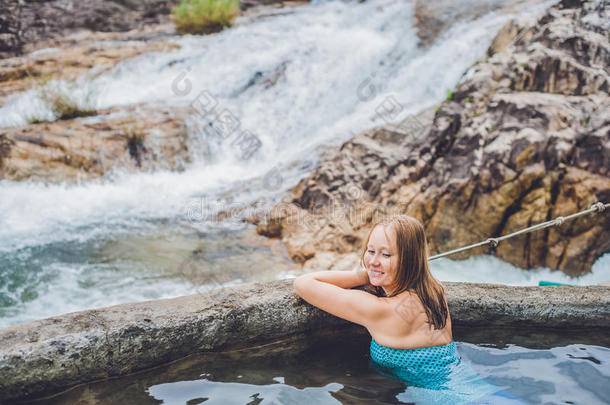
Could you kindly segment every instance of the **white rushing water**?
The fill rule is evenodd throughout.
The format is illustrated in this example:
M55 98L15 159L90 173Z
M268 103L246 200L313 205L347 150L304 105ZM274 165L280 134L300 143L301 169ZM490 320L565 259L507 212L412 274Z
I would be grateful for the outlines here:
M181 106L212 99L217 113L225 110L240 121L240 129L250 131L260 139L262 146L248 159L241 158L237 131L224 139L212 139L198 130L207 121L194 115L190 128L192 163L184 172L127 173L117 172L105 179L83 183L54 185L31 182L0 181L0 327L67 312L125 302L176 296L196 292L196 288L171 267L175 261L183 262L209 231L209 223L197 220L202 201L215 201L222 192L233 190L234 205L245 205L265 195L269 205L310 171L317 158L319 145L335 145L349 138L352 134L385 122L375 111L390 97L401 104L399 116L392 117L393 123L442 101L467 68L483 56L494 35L511 16L488 13L477 19L457 22L428 49L418 49L416 32L411 25L413 14L412 4L394 0L370 0L362 4L328 1L286 9L284 15L239 20L236 26L215 35L175 37L180 49L170 52L145 54L119 63L115 68L94 78L82 77L75 87L62 82L55 83L98 109L142 103ZM440 261L436 270L441 279L531 284L531 274L486 258L462 262ZM13 96L0 110L0 126L22 125L31 116L53 118L35 90ZM574 283L610 280L610 261L600 259L592 276ZM146 242L135 243L132 250L144 249L138 255L120 250L135 235ZM549 281L571 282L563 274L536 272ZM279 173L281 182L263 182L270 173ZM277 272L275 278L292 277L293 272ZM222 225L228 230L239 225L233 222ZM214 205L214 210L228 207Z
M579 286L593 285L610 282L610 254L605 254L597 260L590 273L577 277L570 277L560 271L554 271L547 268L524 270L502 261L492 256L480 256L461 261L446 259L441 259L431 262L431 271L436 278L443 281L486 283L494 283L518 286L536 286L542 281Z

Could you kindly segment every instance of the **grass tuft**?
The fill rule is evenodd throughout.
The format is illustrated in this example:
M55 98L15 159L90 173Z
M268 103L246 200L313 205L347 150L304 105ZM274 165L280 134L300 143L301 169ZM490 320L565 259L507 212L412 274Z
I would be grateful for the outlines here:
M227 27L231 26L232 22L239 13L239 0L182 0L172 11L172 17L176 26L177 31L184 34L208 34L218 32Z
M41 92L41 99L48 104L56 119L61 120L66 120L81 117L89 116L97 114L96 110L88 107L82 106L72 97L68 94L60 91L56 91L48 87Z

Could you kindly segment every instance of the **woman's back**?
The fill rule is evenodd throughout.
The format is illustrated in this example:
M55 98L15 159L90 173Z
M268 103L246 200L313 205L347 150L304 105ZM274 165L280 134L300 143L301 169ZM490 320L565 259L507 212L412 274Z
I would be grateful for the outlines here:
M424 307L420 299L414 292L406 291L392 297L379 297L378 305L386 306L386 316L367 328L372 337L370 345L370 354L371 366L383 375L400 379L414 385L431 389L438 389L446 383L452 370L461 362L452 336L450 315L447 313L447 320L443 328L435 330L429 321Z
M441 329L436 329L430 324L424 307L418 296L409 290L392 297L380 297L377 305L385 306L384 317L366 327L372 337L378 344L389 348L400 349L413 349L446 345L453 341L450 315L448 314L445 326Z

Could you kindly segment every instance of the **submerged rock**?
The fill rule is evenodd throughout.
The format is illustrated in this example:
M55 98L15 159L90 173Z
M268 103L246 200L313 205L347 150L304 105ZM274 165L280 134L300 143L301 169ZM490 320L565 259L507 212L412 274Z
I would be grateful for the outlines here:
M294 294L291 279L265 283L256 283L210 291L206 294L120 305L71 313L11 327L0 330L0 401L32 398L53 393L77 384L130 373L173 361L194 353L250 346L303 333L315 334L332 331L341 336L344 327L356 327L364 333L362 328L311 306ZM597 328L602 331L610 328L610 287L522 287L461 283L445 283L453 326L511 327L556 328L563 330L578 328Z
M290 195L265 218L253 218L260 234L282 238L294 260L305 263L319 255L332 252L336 262L360 248L375 215L406 213L421 219L426 228L432 253L439 253L508 233L560 216L566 216L587 208L597 201L610 202L610 99L608 95L610 56L609 36L599 29L600 21L608 16L609 6L605 2L591 1L573 9L562 3L551 8L535 25L522 27L510 22L500 33L485 59L468 70L449 99L435 112L430 128L418 136L406 135L395 128L385 127L359 134L339 148L329 151L314 172L295 187ZM596 259L610 250L610 214L589 215L556 227L514 238L487 252L522 268L546 267L561 270L573 276L588 272ZM457 256L463 258L485 252L479 248ZM325 258L326 268L333 263ZM423 116L418 121L428 123Z

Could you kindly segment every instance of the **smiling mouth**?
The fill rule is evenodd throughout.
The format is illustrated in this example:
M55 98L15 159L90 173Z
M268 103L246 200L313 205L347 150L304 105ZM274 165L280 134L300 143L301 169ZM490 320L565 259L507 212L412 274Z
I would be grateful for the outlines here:
M371 270L371 272L378 275L382 275L386 273L379 271L375 270Z

